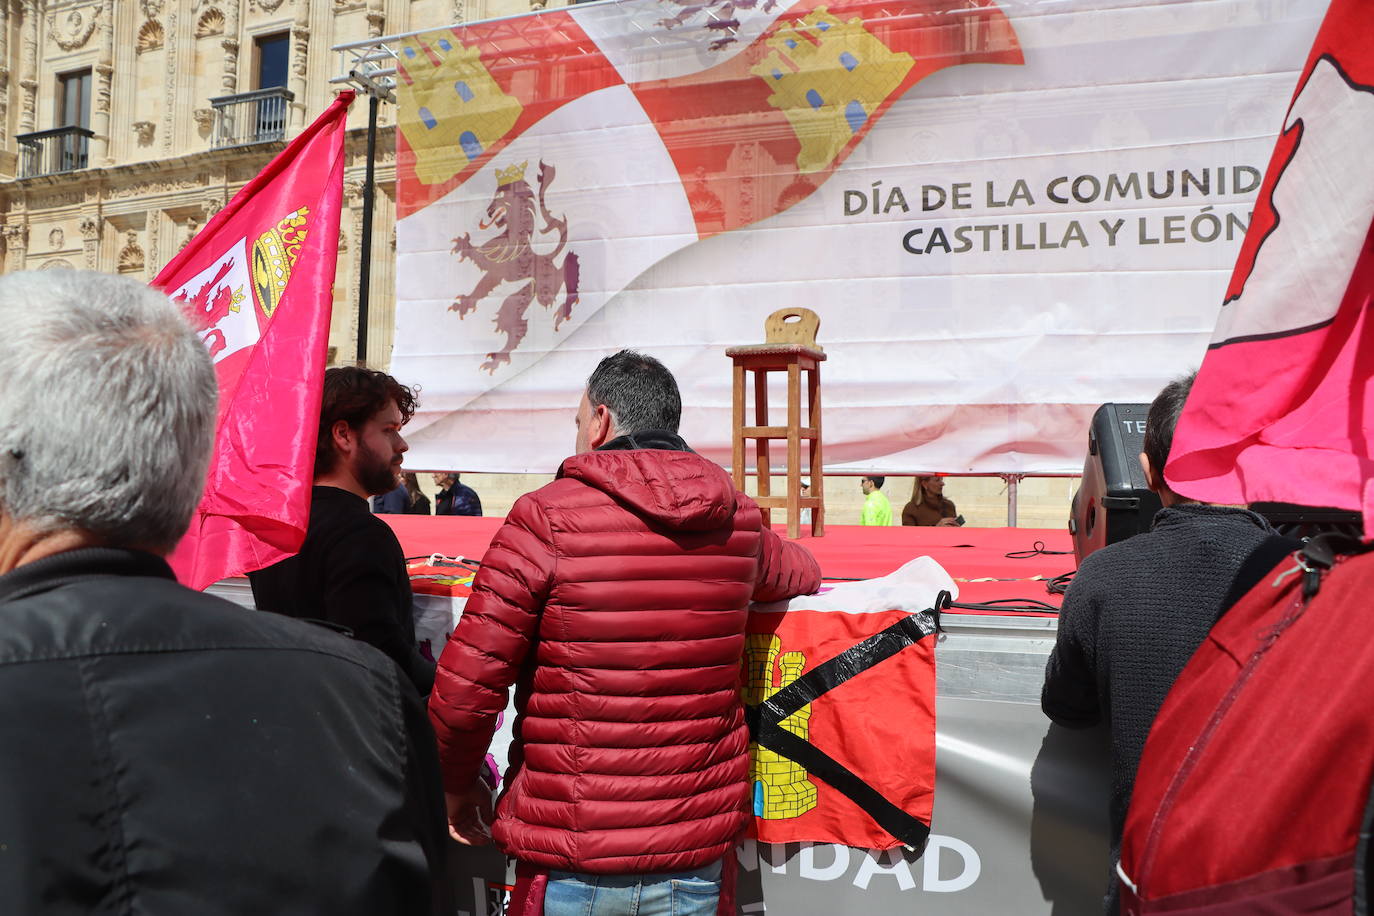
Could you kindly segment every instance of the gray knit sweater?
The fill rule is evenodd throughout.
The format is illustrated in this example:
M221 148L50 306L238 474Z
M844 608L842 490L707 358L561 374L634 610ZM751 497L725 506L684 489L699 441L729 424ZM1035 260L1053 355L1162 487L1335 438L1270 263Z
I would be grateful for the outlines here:
M1110 816L1115 857L1139 761L1151 724L1175 679L1221 614L1299 544L1277 535L1262 517L1242 509L1187 503L1158 511L1150 531L1100 550L1086 558L1072 581L1059 617L1057 642L1047 664L1041 707L1052 720L1067 727L1089 727L1105 719L1110 730L1113 786Z

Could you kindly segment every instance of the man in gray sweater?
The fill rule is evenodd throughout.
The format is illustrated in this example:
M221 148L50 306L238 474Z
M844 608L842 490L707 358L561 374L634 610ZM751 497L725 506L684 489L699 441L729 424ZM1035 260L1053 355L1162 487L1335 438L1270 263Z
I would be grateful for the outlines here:
M1097 551L1083 561L1069 589L1060 614L1057 640L1048 662L1042 697L1042 711L1056 723L1073 728L1088 728L1105 720L1110 733L1112 777L1110 816L1113 867L1138 765L1150 727L1170 688L1215 621L1299 543L1278 535L1262 517L1244 508L1196 503L1172 491L1162 478L1174 431L1193 381L1191 375L1168 384L1150 406L1141 462L1150 486L1160 497L1163 508L1155 515L1151 530ZM1113 878L1105 904L1107 913L1116 913L1116 883Z

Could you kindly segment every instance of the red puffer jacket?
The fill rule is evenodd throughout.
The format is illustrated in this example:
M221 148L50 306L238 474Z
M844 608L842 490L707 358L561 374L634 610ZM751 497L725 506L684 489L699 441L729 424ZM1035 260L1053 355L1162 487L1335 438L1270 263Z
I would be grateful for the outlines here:
M501 849L520 860L548 868L609 875L688 870L720 858L736 843L747 824L748 735L738 692L747 608L751 599L768 601L816 591L819 568L807 551L762 529L758 507L736 491L723 469L689 451L642 449L585 453L566 460L554 482L518 500L488 550L457 630L441 656L430 708L449 791L471 787L512 683L517 683L516 738L493 833Z

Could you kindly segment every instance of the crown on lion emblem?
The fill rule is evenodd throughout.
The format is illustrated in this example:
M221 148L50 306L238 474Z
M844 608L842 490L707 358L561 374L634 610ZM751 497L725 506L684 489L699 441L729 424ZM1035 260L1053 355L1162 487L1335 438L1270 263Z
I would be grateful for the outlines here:
M497 188L503 187L523 179L529 161L527 160L517 165L513 165L504 169L500 169L496 170Z

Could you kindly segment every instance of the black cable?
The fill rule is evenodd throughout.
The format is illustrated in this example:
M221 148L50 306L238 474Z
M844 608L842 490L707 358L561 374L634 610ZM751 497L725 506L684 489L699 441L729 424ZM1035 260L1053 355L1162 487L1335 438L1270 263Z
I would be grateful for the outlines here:
M1047 581L1046 586L1047 591L1051 594L1065 594L1074 575L1075 570L1071 570Z
M1018 559L1031 558L1040 555L1065 555L1073 553L1073 550L1050 550L1046 548L1045 542L1038 540L1033 543L1033 547L1029 550L1013 551L1003 555L1007 558L1014 558Z
M1004 611L1038 613L1048 612L1059 613L1059 608L1051 604L1035 599L1023 598L992 599L986 602L974 603L951 602L949 606L954 608L983 611Z

